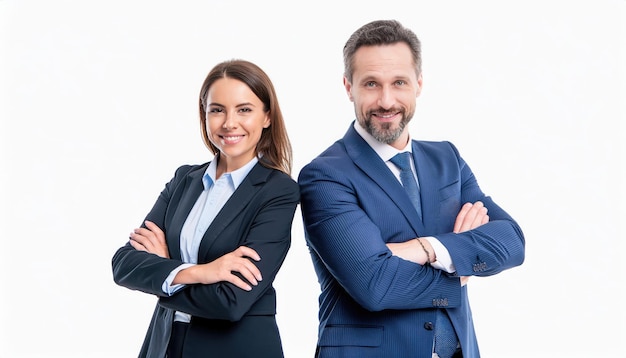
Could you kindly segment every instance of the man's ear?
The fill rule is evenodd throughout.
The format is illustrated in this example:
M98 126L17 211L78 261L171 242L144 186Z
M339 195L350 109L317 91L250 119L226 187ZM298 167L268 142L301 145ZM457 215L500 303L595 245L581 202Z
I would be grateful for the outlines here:
M343 83L350 101L353 102L354 102L353 97L351 91L352 85L344 75L343 79Z
M419 76L418 75L417 86L416 97L420 97L419 96L421 93L423 85L423 78L421 72Z

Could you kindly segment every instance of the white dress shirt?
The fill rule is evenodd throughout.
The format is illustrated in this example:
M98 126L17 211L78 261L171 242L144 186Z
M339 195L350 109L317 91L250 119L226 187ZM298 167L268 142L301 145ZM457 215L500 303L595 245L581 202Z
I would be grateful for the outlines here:
M389 160L397 154L406 151L412 153L412 142L410 136L406 146L403 150L399 150L385 143L380 142L370 134L355 120L354 127L356 131L370 146L386 164L387 166L396 177L401 184L400 173L400 169ZM428 240L436 254L437 259L438 260L430 264L435 268L443 270L449 273L455 272L455 268L448 251L442 243L434 237L428 236L426 237L420 237L420 239ZM415 163L411 159L411 167L419 188L419 177L416 172Z

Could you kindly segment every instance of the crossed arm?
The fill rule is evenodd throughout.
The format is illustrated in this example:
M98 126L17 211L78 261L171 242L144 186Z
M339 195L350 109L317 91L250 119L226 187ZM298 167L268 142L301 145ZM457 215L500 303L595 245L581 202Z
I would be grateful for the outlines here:
M178 272L172 283L175 284L211 284L219 282L229 282L242 289L248 291L252 289L252 285L256 286L262 279L261 273L257 266L250 260L259 261L261 259L257 252L251 248L244 246L240 246L235 250L222 256L215 260L205 264L193 265ZM130 243L136 250L143 251L157 255L164 258L169 258L169 254L164 232L154 223L150 221L145 221L146 228L137 228L132 231L130 235ZM233 274L233 272L239 272L250 284L247 283L238 276Z
M387 243L386 245L394 255L406 260L423 265L427 263L431 264L437 261L437 254L429 241L425 239L415 238L405 242L399 243ZM453 231L454 233L458 233L470 230L489 222L489 217L487 213L487 209L482 202L478 201L477 202L464 204L456 218ZM461 279L461 285L465 285L470 278L464 275Z

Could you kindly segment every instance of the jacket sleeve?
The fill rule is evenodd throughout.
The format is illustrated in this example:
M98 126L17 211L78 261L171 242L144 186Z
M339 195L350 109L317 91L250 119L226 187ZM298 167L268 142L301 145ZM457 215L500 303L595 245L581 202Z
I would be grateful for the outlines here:
M460 305L462 288L458 277L452 277L440 270L410 262L393 255L386 245L386 241L377 225L359 203L364 196L371 195L350 179L364 174L355 172L350 163L339 163L334 160L328 161L324 158L313 161L301 170L299 178L302 200L301 205L307 242L313 253L313 260L322 288L338 283L359 305L370 311L378 311L388 309L405 309L432 308L434 297L447 297L447 307L456 307ZM384 203L380 203L379 210L385 210Z
M221 282L207 285L197 284L188 286L169 297L163 297L159 298L159 304L164 307L185 312L197 317L212 319L223 319L233 321L240 320L254 305L257 314L275 314L275 299L272 284L276 275L283 263L291 243L291 227L296 208L299 202L299 189L296 183L291 179L284 178L267 185L263 190L261 200L252 202L259 207L247 209L253 217L249 223L244 223L244 231L242 244L252 248L260 255L261 260L255 263L261 272L263 279L249 291L245 291L227 282ZM234 236L235 241L242 239Z
M494 275L502 271L522 264L525 258L525 238L519 225L509 214L493 201L491 197L485 195L480 188L474 175L466 162L462 159L454 145L448 143L453 152L459 166L461 175L460 188L460 203L482 201L488 210L489 222L475 229L458 234L452 233L445 233L434 235L447 249L455 266L457 276L489 276Z
M165 296L162 287L163 283L169 274L177 267L184 263L179 260L162 258L157 255L134 249L129 242L117 250L112 259L112 266L114 282L121 286L134 290L137 290L158 296ZM165 215L173 193L176 189L184 180L188 172L194 168L190 166L182 166L176 170L174 177L164 188L146 219L152 221L161 228L164 228ZM142 222L141 226L146 227Z

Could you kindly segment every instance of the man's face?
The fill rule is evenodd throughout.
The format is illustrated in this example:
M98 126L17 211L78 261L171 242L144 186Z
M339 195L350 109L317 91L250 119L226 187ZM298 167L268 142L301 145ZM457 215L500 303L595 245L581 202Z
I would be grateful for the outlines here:
M409 47L404 43L397 43L392 45L374 46L362 46L356 52L354 58L354 69L351 84L344 76L344 84L350 100L354 102L355 112L358 123L379 141L386 143L400 149L404 148L408 140L408 131L406 127L415 112L416 97L420 95L422 84L422 77L417 75L416 70Z

